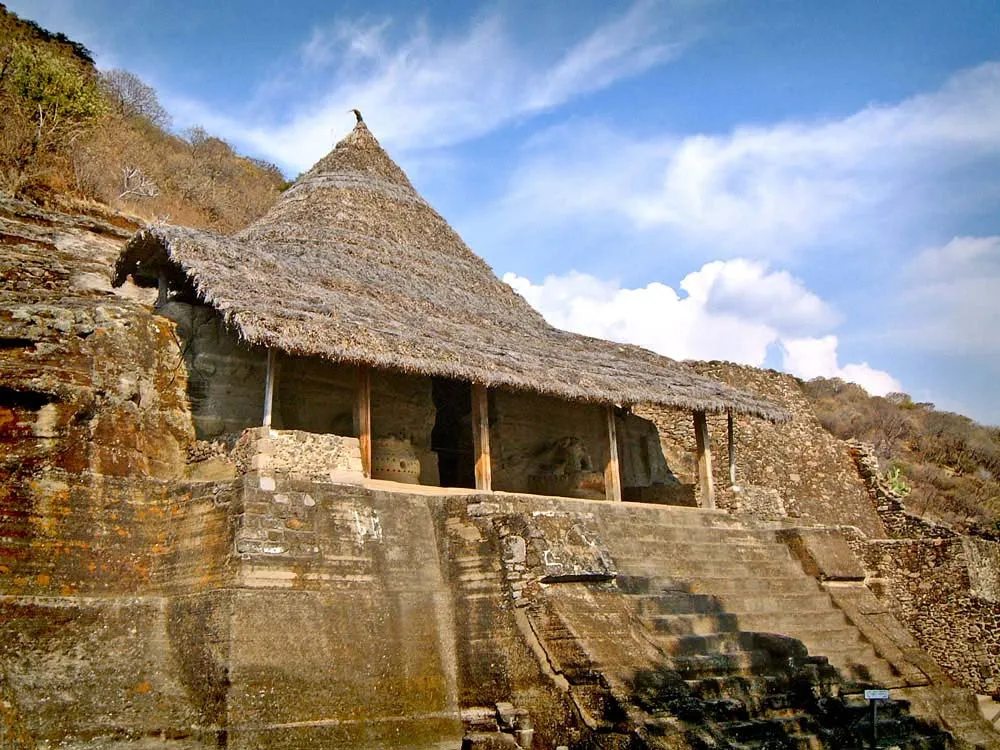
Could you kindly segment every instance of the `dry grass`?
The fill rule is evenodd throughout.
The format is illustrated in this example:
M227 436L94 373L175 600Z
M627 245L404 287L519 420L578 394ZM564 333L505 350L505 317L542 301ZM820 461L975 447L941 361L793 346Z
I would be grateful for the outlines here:
M1000 429L980 425L961 415L935 410L932 404L913 403L906 394L891 394L887 397L871 397L860 387L843 381L818 378L804 385L822 424L837 437L859 439L874 444L883 470L898 468L910 491L905 503L909 511L958 528L992 535L1000 529Z

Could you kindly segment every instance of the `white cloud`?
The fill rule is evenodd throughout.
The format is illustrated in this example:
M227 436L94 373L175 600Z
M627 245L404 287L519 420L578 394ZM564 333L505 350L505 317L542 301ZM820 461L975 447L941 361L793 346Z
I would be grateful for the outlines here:
M211 131L294 168L306 168L331 147L331 133L342 132L349 121L348 108L360 108L381 140L395 150L447 146L480 136L503 125L559 105L667 61L682 47L677 36L667 39L662 3L639 0L624 15L595 30L556 59L532 59L532 53L516 44L499 15L477 21L462 35L438 39L422 24L417 24L402 38L390 37L394 29L387 22L341 23L329 29L315 29L282 74L262 84L252 117L218 112L205 103L165 94L164 99L178 123L203 125ZM287 108L278 93L284 90L301 94ZM304 89L312 94L309 102L302 102Z
M689 296L681 297L671 287L655 282L638 289L624 289L614 282L601 281L593 276L572 272L565 276L549 276L539 285L509 272L503 279L525 297L551 323L559 328L617 341L637 344L676 358L718 359L725 358L748 363L762 363L768 346L775 338L775 331L764 322L742 318L729 314L711 314L706 309L706 300Z
M786 122L764 127L740 127L725 135L663 135L636 139L596 122L572 122L556 127L527 150L497 211L526 223L548 223L602 215L641 229L667 227L679 236L705 245L712 257L742 255L782 258L794 249L870 231L881 223L885 210L913 211L912 198L900 199L901 192L923 177L977 162L987 155L1000 156L1000 63L988 63L957 74L941 89L890 105L874 105L843 119L813 122Z
M974 237L955 237L943 246L925 250L916 256L906 268L900 280L904 287L901 297L904 321L900 327L909 343L926 349L994 355L1000 354L1000 337L996 327L1000 317L1000 236Z
M875 370L866 363L837 365L837 336L796 336L797 332L822 333L835 323L837 317L827 304L785 271L770 271L765 264L742 259L715 261L684 277L679 285L683 296L667 285L655 282L636 289L621 288L619 284L574 271L564 276L548 276L540 285L510 272L502 277L552 324L567 330L638 345L678 359L725 359L755 366L764 365L769 346L782 346L785 370L802 377L839 377L859 383L874 394L900 390L900 384L886 372Z
M872 395L885 395L892 392L902 392L902 385L887 372L872 368L867 362L848 364L841 367L838 363L838 337L832 334L821 337L811 337L795 339L789 338L782 339L783 369L803 379L810 379L815 377L836 378L856 383L862 386Z

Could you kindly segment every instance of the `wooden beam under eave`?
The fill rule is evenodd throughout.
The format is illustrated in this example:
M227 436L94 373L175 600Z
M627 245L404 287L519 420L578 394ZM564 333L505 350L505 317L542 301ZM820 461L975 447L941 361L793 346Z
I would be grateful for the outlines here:
M154 305L154 309L158 309L166 305L169 300L169 286L167 276L165 270L161 267L158 272L158 294L157 299Z
M729 471L730 486L736 487L736 456L733 413L730 408L727 412L727 425L728 447Z
M707 509L715 509L715 497L713 481L711 453L706 413L702 411L694 411L694 422L696 441L698 476L700 492L700 506Z
M371 387L370 370L367 366L359 365L357 373L355 415L355 427L359 440L363 476L371 479L372 459L371 401Z
M492 491L492 470L490 446L488 396L488 392L485 385L473 383L471 387L472 403L472 421L475 461L475 475L476 489L482 491Z
M609 404L606 408L607 431L609 443L608 458L605 470L605 478L606 500L614 502L622 502L622 491L615 416L615 407Z
M276 370L274 349L268 348L267 353L267 357L264 400L262 426L270 428L272 423L273 401L275 386L275 370Z

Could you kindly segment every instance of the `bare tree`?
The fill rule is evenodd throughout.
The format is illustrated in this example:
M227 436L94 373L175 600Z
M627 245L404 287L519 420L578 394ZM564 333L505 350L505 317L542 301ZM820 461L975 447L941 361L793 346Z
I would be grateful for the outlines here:
M122 69L112 69L100 72L100 81L101 87L118 113L125 117L141 117L163 129L169 128L172 118L159 101L155 90L130 71Z
M144 174L138 167L130 166L124 166L122 169L122 190L118 197L120 199L130 195L139 198L154 198L158 196L160 191L155 182Z

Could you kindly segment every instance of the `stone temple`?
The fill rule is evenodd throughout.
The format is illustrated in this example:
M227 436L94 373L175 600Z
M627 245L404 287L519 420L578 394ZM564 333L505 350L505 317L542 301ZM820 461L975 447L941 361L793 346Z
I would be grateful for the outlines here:
M154 226L132 239L118 263L118 283L128 278L159 287L158 311L175 321L184 344L193 413L199 439L234 441L246 428L262 425L278 433L265 444L274 452L256 456L252 434L244 456L257 469L289 459L282 447L293 446L297 461L321 451L313 471L426 485L607 499L671 498L684 490L665 464L655 426L631 412L640 403L686 408L693 413L706 485L703 503L712 506L705 412L784 418L780 408L643 350L572 334L551 327L492 271L418 194L361 121L352 133L292 186L263 218L232 237L167 226ZM308 445L293 441L292 432L309 432Z
M160 223L129 234L103 220L40 214L25 206L0 203L0 233L14 278L31 279L0 297L0 444L6 451L0 479L0 747L27 749L382 748L705 748L1000 747L974 696L998 689L1000 643L978 623L1000 621L994 542L968 541L909 515L867 467L864 445L848 449L821 431L789 377L717 363L679 363L640 349L552 328L461 241L360 122L258 221L230 237ZM980 644L955 646L980 631Z

